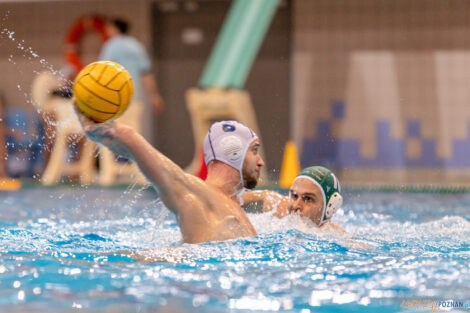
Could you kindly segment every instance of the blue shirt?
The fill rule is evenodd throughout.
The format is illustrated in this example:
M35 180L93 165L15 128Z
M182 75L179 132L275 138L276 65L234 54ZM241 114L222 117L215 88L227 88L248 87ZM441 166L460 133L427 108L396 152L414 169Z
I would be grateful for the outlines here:
M151 68L151 64L148 56L142 44L132 37L125 35L119 35L111 38L105 42L102 48L99 59L106 61L112 61L118 63L126 68L126 69L130 74L133 80L134 86L134 95L133 100L137 101L141 100L141 75L145 72L149 72Z

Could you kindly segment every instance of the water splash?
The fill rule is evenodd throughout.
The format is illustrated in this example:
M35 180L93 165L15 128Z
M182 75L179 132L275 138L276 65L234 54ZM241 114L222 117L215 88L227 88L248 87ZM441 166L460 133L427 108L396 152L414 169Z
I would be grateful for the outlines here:
M61 86L69 86L73 83L65 77L62 71L54 68L54 66L47 62L47 60L39 55L33 48L27 45L24 40L18 39L14 31L4 27L0 32L0 39L5 43L10 42L15 53L11 53L8 58L9 62L13 65L17 67L18 72L22 75L38 75L44 71L49 72L57 79ZM70 126L77 122L77 118L72 109L72 105L70 102L70 112L65 119L62 116L60 120L54 118L51 114L32 99L32 94L24 91L20 83L18 83L17 88L24 98L26 103L34 107L45 123L49 127L57 129ZM31 73L23 73L23 69L18 67L20 63L25 63L30 65L34 68ZM57 131L48 133L43 136L42 140L52 142L57 132ZM134 205L138 198L137 197L131 205ZM50 149L52 147L43 147L46 149ZM76 140L81 140L77 136ZM22 62L18 62L20 58ZM97 151L97 155L101 152Z
M2 40L2 45L7 47L9 42L12 53L8 54L8 60L16 69L20 76L28 75L28 77L39 73L45 71L51 72L62 84L69 84L68 80L64 77L60 71L56 69L43 58L40 58L39 54L31 47L26 45L25 41L17 38L15 31L11 30L7 28L3 28L0 32L0 40ZM38 108L37 108L29 92L24 91L20 82L16 86L20 95L24 98L25 103L34 107L40 116L43 112ZM61 127L74 120L72 116L69 121L59 123L47 118L45 120L46 123L53 127ZM27 138L22 140L29 140L29 143L24 143L25 147L32 147L34 140L37 140L32 133L32 138L28 138L29 132L25 132L21 138ZM11 160L19 165L20 164L30 160L30 157L21 157L21 153ZM19 64L26 64L34 69L27 73L24 72L24 67ZM10 13L8 10L2 19L2 22L6 21ZM16 123L16 125L23 129L26 128ZM14 132L14 127L10 131Z
M47 70L51 72L60 79L60 81L65 83L69 82L63 75L59 70L57 70L43 58L40 58L39 54L30 46L26 46L25 41L23 40L17 40L15 36L15 31L10 30L6 28L2 28L4 29L0 32L0 38L4 39L8 39L15 44L15 54L18 50L22 53L16 55L17 57L21 57L24 59L28 60L31 65L32 63L39 59L40 68L43 70ZM10 54L9 61L13 59L13 54Z
M10 11L8 10L4 12L4 16L2 18L2 22L3 22L7 21L10 13Z
M31 46L28 46L24 39L18 38L16 32L0 24L0 39L3 45L10 44L12 52L8 55L8 61L17 68L17 72L23 75L33 76L38 75L44 72L49 72L56 78L61 86L71 86L72 82L65 77L64 71L58 70L43 57L38 54ZM44 123L50 127L57 129L63 127L67 127L78 121L72 109L65 119L62 116L60 120L54 119L51 114L34 101L31 93L24 90L24 86L18 83L17 88L24 98L26 103L34 107L39 115L42 116ZM56 133L47 133L43 136L42 140L52 142ZM31 65L32 69L30 73L23 73L24 69L18 65L24 63ZM6 11L1 21L6 21L11 11ZM134 206L138 199L138 197L129 205ZM50 150L51 147L44 146L44 149ZM97 149L97 154L101 153ZM31 147L32 143L27 146ZM80 140L80 138L75 139Z
M254 237L195 245L180 244L181 236L174 216L160 207L153 191L133 187L126 190L112 190L91 189L85 190L54 189L48 198L40 197L44 189L23 190L20 196L2 195L2 221L0 225L0 292L4 296L0 307L25 304L40 311L49 311L78 304L90 310L109 305L149 307L149 311L158 311L173 301L170 311L226 311L231 309L266 308L300 312L304 310L316 311L317 306L326 311L366 311L397 312L403 299L452 299L467 302L470 272L469 259L470 216L468 210L470 194L450 196L382 193L345 194L345 207L333 218L359 240L370 245L367 249L348 246L340 238L316 233L307 220L294 216L289 219L279 219L267 213L248 215L260 235ZM130 208L123 204L139 194L139 202ZM25 292L21 301L18 297L19 289ZM431 212L438 214L430 218Z

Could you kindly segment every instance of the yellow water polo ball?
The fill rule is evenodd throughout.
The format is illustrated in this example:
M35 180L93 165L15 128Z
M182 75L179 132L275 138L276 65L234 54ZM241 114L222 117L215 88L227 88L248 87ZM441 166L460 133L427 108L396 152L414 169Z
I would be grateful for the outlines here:
M132 79L128 71L122 66L117 63L109 61L98 61L90 64L83 68L76 77L73 88L76 105L79 111L89 118L97 122L102 122L117 118L124 113L132 99L134 90Z

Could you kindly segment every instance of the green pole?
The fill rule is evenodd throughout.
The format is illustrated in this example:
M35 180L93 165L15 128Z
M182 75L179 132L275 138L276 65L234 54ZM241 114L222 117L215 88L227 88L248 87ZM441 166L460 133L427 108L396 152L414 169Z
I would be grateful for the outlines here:
M250 69L276 10L279 0L236 0L231 7L227 18L222 27L221 31L201 77L198 85L203 88L214 87L226 87L242 89L246 80Z

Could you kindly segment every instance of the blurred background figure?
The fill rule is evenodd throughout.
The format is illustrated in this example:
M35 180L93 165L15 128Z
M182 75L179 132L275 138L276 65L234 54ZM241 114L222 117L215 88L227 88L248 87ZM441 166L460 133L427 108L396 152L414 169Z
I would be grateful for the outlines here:
M371 0L343 1L280 0L272 9L272 22L259 23L266 12L260 1L189 0L185 1L154 0L123 0L107 1L89 0L85 6L82 1L37 1L26 4L22 1L0 2L0 12L5 12L1 32L0 87L5 109L5 120L16 124L16 115L9 115L10 109L32 112L29 90L36 73L47 70L54 73L64 65L64 50L73 49L69 55L80 59L82 65L107 57L107 50L120 41L133 41L144 56L144 71L133 74L136 85L136 102L146 103L139 126L144 137L149 127L150 142L184 169L194 160L200 165L201 144L196 140L190 103L190 95L196 95L197 108L219 110L209 117L198 109L207 124L220 119L240 119L246 115L228 116L218 108L227 103L244 113L239 100L230 98L239 91L249 96L266 152L266 167L270 181L278 181L285 143L292 140L301 168L315 163L331 168L345 184L468 183L470 176L470 114L468 109L470 73L470 23L466 17L470 11L467 1L429 2L425 0L384 2ZM129 37L117 27L113 36L110 24L96 17L119 15L132 22ZM158 83L158 91L145 102L147 76L151 79L150 64L155 65L152 73ZM234 38L249 39L257 32L260 46L251 53ZM165 113L156 126L150 104L162 103L165 99ZM250 17L245 11L253 5L251 22L225 18L233 11L239 19ZM133 71L124 59L109 55L111 59ZM65 78L80 69L69 66L63 68ZM6 168L17 164L16 157L8 157ZM59 11L68 13L50 18L49 13ZM208 96L209 89L218 90Z
M145 103L144 105L142 90L145 90L151 103L153 110L157 113L161 113L164 108L163 101L159 93L156 80L151 72L151 62L142 44L134 38L128 35L130 25L126 20L118 18L115 18L106 20L105 29L106 33L109 38L104 44L100 53L99 60L104 60L117 62L123 66L128 70L132 77L134 85L134 95L133 100L125 113L121 117L117 119L117 122L127 124L149 139L152 126L147 119L144 120ZM100 155L100 163L99 182L103 185L109 185L113 183L117 175L123 172L122 163L118 162L115 155L107 149L103 148ZM138 180L141 184L145 182L144 178L137 169L135 165L131 165L128 172L134 172L139 173Z
M151 63L143 45L134 38L128 35L130 25L126 20L117 18L107 20L105 29L109 38L104 44L100 53L99 60L105 60L117 62L126 68L131 75L134 83L134 96L133 101L128 110L119 120L139 130L142 128L140 121L143 109L142 88L147 92L153 108L158 113L162 112L164 108L164 104L157 87L157 83L151 71Z

